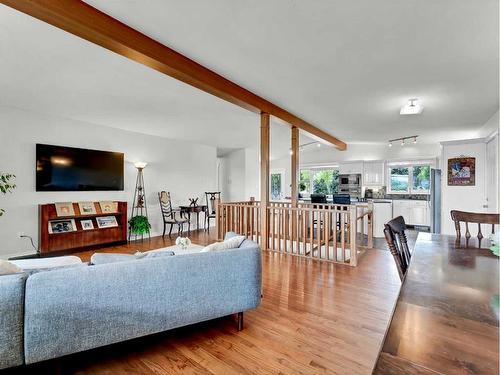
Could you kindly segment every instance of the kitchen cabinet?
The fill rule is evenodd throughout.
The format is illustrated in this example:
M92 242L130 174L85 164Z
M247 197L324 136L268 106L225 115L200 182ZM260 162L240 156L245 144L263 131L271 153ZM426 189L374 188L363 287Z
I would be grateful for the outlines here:
M405 223L411 225L430 226L430 213L429 206L427 201L400 200L393 200L393 217L403 216Z
M363 185L368 186L381 186L385 185L384 180L385 172L384 174L385 168L385 163L382 161L375 161L373 162L364 162L363 169Z
M363 162L345 162L339 164L339 174L362 174L363 172Z

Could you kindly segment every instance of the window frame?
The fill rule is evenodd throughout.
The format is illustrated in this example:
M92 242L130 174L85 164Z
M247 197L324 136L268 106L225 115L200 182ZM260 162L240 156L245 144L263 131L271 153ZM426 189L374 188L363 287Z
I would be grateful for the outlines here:
M412 195L430 195L430 185L428 190L415 190L413 186L413 177L414 167L428 167L430 171L432 167L432 163L427 162L415 163L397 163L391 164L387 166L387 194ZM391 170L394 168L408 168L408 191L393 191L391 188Z
M315 176L318 172L326 170L329 171L336 171L337 173L337 178L339 174L339 167L337 166L330 166L324 165L326 166L301 166L299 169L299 184L300 182L300 177L301 171L309 171L309 183L310 191L306 192L309 194L313 194L314 192L314 180ZM327 197L331 197L336 194L334 193L332 194L327 194ZM301 192L300 187L299 188L299 192ZM337 193L338 195L338 190Z

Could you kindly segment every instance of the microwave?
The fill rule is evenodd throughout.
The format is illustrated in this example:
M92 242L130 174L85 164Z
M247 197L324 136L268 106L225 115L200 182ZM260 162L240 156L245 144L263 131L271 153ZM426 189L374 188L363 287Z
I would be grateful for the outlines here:
M340 185L344 185L345 186L349 185L354 186L360 186L361 184L361 174L346 174L344 175L339 175L339 181Z

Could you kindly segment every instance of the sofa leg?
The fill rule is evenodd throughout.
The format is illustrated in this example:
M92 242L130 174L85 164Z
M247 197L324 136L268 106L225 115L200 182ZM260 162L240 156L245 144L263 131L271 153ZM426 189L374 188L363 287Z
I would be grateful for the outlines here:
M238 314L237 312L237 331L242 331L243 329L243 312L239 312Z

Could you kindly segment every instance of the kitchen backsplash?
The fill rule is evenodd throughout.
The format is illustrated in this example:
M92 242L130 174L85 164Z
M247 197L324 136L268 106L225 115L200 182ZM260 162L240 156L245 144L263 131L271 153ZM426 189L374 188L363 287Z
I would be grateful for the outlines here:
M384 198L388 199L399 200L404 200L402 199L409 200L424 200L424 201L429 199L429 195L425 194L386 194Z

